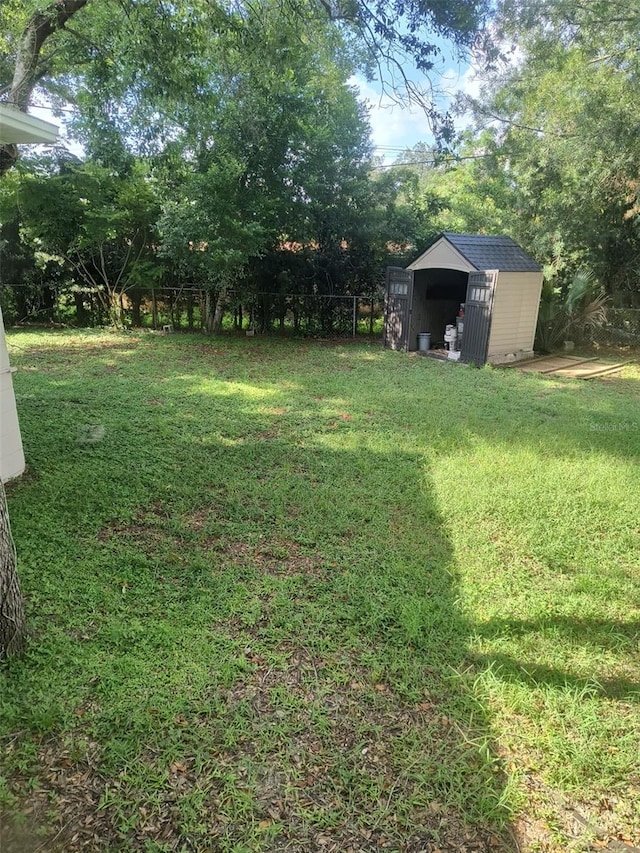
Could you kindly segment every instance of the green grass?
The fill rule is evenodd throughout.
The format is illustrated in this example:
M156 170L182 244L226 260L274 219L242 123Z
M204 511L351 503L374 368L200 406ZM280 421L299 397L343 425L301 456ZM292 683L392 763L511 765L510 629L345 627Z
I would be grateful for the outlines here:
M27 653L0 673L0 734L3 751L0 803L5 813L4 849L146 851L417 850L587 850L612 838L640 842L639 710L640 368L629 365L620 377L588 382L549 379L508 370L474 369L383 351L375 345L96 332L15 332L8 336L29 473L8 492L31 634Z

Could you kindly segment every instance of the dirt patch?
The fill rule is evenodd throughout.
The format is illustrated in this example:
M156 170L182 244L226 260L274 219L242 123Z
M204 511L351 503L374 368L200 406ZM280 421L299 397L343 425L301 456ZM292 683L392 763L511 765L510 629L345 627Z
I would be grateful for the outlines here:
M302 575L307 576L322 576L327 568L317 556L304 550L300 545L291 539L281 538L275 538L255 543L236 540L219 543L224 555L236 564L245 566L250 565L256 568L263 574L281 577Z
M4 853L39 853L43 851L72 851L104 849L104 839L108 833L104 816L98 808L106 783L97 770L98 745L87 740L82 745L83 758L72 757L71 751L55 741L43 743L38 751L37 765L38 769L37 786L27 789L22 787L18 779L13 792L23 802L18 818L0 821L0 850ZM55 812L55 820L50 818Z
M527 814L520 817L515 828L522 851L539 851L543 853L561 853L563 849L556 839L559 831L564 838L572 839L576 850L613 851L620 853L640 853L640 830L624 833L620 828L637 826L636 804L640 801L640 790L627 792L624 799L614 794L602 797L596 802L578 801L544 784L539 778L529 774L524 778L530 805L529 811L537 815L545 815L545 819Z
M328 569L316 555L289 538L279 537L269 539L251 540L226 539L212 528L221 512L220 508L213 506L202 507L181 515L173 515L163 503L156 503L141 511L130 521L115 520L98 531L97 539L106 544L128 542L149 556L168 550L188 557L189 552L197 549L209 553L217 559L244 568L252 568L262 574L277 577L307 576L323 577Z
M199 550L208 550L216 541L208 539L201 530L176 524L162 504L156 504L139 513L130 521L115 520L101 528L95 536L107 549L118 551L123 548L130 548L149 559L149 568L153 571L158 582L182 583L182 567L187 565L193 554Z
M4 484L6 493L10 495L19 488L39 482L41 475L36 469L29 465L27 465L23 474L19 478L9 481Z
M104 542L109 542L113 540L128 540L137 544L144 550L151 546L160 544L164 541L172 538L162 523L168 519L167 511L162 503L155 503L146 508L140 510L132 520L126 521L116 519L101 528L97 534L97 540Z
M509 840L486 829L468 827L455 808L448 807L430 790L420 765L428 756L415 755L415 768L401 770L396 753L403 741L421 740L439 744L444 751L461 749L454 721L443 714L437 702L425 700L408 706L386 683L372 682L368 669L346 655L334 659L323 657L301 644L289 643L277 647L287 658L277 667L265 655L248 644L243 651L252 669L251 675L222 693L229 708L251 708L251 732L242 746L257 762L265 759L254 750L268 732L275 764L261 766L255 788L256 819L281 828L277 845L268 849L303 851L360 851L391 850L406 853L486 853L515 849ZM307 816L332 814L336 817L321 828Z

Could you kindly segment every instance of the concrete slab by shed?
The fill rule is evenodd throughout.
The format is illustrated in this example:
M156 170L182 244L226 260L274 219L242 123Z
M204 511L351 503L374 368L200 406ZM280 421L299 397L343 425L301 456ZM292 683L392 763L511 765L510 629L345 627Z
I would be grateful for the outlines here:
M525 372L531 372L568 378L585 379L595 378L619 371L626 365L628 361L615 363L594 357L565 356L553 355L533 359L513 365L518 369Z

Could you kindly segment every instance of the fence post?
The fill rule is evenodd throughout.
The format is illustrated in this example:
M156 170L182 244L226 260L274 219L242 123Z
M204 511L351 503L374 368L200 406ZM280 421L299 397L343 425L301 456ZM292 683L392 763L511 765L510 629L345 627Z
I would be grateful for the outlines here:
M352 337L356 339L357 331L357 297L353 296L353 312L352 333Z
M155 288L153 287L151 288L152 302L152 322L154 330L157 330L158 324L157 301L156 302Z

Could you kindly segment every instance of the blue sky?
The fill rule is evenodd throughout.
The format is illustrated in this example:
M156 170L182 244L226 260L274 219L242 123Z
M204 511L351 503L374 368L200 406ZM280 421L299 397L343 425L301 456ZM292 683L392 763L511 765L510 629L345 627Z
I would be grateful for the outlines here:
M417 106L411 108L397 104L388 94L381 94L381 87L378 81L370 82L358 74L350 82L360 90L360 98L369 106L372 141L375 147L375 154L383 158L385 163L392 163L405 149L414 147L418 142L433 143L433 138L424 112ZM441 108L446 108L459 90L471 95L478 95L479 84L473 65L456 57L452 46L437 39L442 52L439 60L435 66L432 77L433 87L441 93L438 101ZM404 68L406 74L415 82L420 83L421 76L416 70ZM463 116L455 123L461 128L467 124L467 119Z

